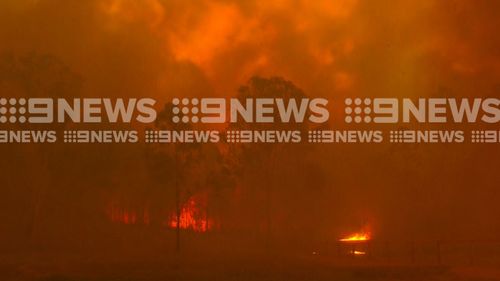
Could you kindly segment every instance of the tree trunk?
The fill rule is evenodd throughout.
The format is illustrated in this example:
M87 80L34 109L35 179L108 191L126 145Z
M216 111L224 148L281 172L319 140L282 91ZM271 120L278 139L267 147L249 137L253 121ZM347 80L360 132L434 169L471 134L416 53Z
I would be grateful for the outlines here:
M180 194L178 178L178 173L176 173L175 178L175 182L176 210L176 244L175 249L176 253L180 253L180 219L181 213L180 198Z

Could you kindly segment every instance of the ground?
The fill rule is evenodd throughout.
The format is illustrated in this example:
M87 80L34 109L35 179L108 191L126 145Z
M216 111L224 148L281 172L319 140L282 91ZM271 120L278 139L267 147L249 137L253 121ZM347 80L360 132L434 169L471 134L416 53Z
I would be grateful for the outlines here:
M123 281L190 280L267 280L306 281L319 280L351 281L358 280L386 280L467 281L487 281L500 280L500 270L496 265L484 266L446 266L407 264L384 264L371 261L345 259L341 260L329 257L313 256L306 257L264 256L219 258L204 256L185 256L181 255L160 258L156 257L148 260L143 257L136 260L130 258L107 260L98 260L94 258L83 260L79 257L47 256L33 255L29 257L24 256L17 259L2 259L2 265L0 269L0 280L13 281Z

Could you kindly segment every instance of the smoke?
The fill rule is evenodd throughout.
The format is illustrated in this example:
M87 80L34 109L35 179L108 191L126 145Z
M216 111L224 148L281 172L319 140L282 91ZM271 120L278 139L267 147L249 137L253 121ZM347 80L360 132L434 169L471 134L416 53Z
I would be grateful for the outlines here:
M94 1L27 0L2 2L2 51L47 53L58 57L86 79L89 93L113 95L152 95L166 97L188 93L226 95L233 95L236 89L254 75L280 75L292 81L309 93L317 95L333 96L353 93L363 95L393 93L401 95L429 93L436 87L436 79L446 87L458 80L467 79L495 85L499 75L498 40L495 32L497 20L491 2L443 1L412 2L339 0L333 1L274 1L267 3L244 1L201 1L197 2L152 0L142 1L118 0Z
M444 96L498 96L500 76L500 40L498 36L498 3L484 0L474 1L388 1L335 0L331 1L308 1L304 0L256 1L106 0L9 0L0 2L0 55L22 57L31 54L54 56L81 79L81 87L73 95L110 97L143 96L154 97L162 104L176 96L232 96L253 76L281 76L292 82L309 96L341 99L346 96L403 96L407 97ZM333 236L344 226L364 225L366 221L373 221L375 232L390 235L401 233L433 237L459 232L478 236L477 230L489 231L490 235L498 234L500 224L492 225L499 195L494 188L499 179L492 159L498 158L499 149L441 145L412 148L396 148L383 145L376 147L361 145L339 149L332 147L312 152L316 170L310 177L321 178L321 189L315 190L314 198L319 198L313 214L324 217L311 219L307 225L317 224L320 231ZM285 203L281 207L297 213L314 207L299 202ZM293 198L313 196L300 189ZM27 91L13 94L29 96L33 93ZM456 211L471 210L457 217ZM303 221L310 219L305 211Z

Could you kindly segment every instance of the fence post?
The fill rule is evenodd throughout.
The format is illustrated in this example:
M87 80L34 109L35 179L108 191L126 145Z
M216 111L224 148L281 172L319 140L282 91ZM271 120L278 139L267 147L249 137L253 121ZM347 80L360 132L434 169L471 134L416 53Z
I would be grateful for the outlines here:
M436 243L437 257L437 261L438 265L442 265L441 248L441 241L438 240Z
M413 241L411 242L410 243L410 255L412 265L414 262L415 264L415 242Z

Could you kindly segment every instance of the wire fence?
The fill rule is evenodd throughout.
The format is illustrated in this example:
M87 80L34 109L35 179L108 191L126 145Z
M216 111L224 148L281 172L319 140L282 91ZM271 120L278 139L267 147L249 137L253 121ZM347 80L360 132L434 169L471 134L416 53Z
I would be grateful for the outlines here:
M342 259L356 259L360 261L400 262L415 264L442 265L471 265L484 264L500 265L500 241L407 241L403 242L387 241L357 241L355 242L337 242L335 252L336 257Z

